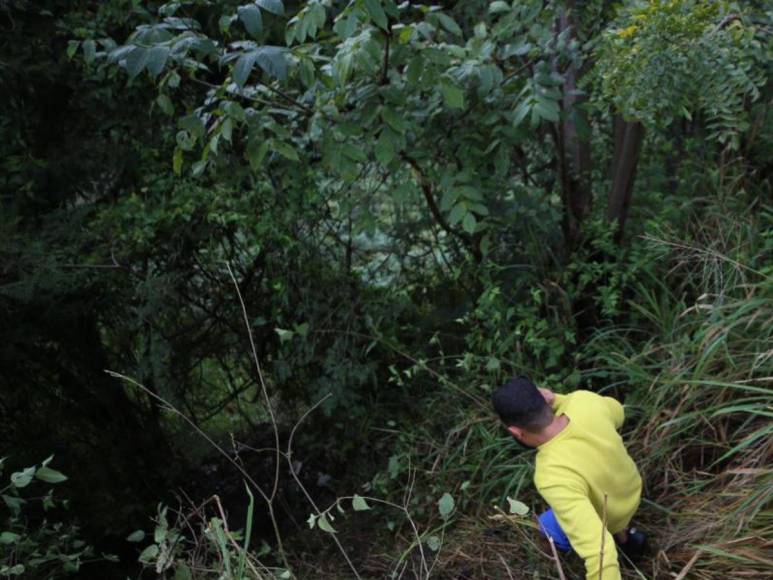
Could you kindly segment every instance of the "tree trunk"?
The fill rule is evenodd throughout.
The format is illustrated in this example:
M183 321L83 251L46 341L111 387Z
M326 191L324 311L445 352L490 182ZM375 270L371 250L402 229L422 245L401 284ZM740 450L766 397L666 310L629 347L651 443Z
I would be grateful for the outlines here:
M572 252L579 240L581 225L591 210L592 204L591 171L592 163L589 125L586 113L582 107L586 97L577 94L577 81L582 73L576 62L572 62L564 72L563 98L562 105L565 119L560 123L558 140L559 168L564 205L564 232L568 253ZM558 34L570 29L568 41L576 36L575 25L572 19L575 1L570 0L559 16Z
M625 121L617 116L614 121L615 147L612 169L612 184L609 194L607 212L607 221L616 223L615 240L619 242L622 238L627 217L640 153L644 135L644 127L637 121Z

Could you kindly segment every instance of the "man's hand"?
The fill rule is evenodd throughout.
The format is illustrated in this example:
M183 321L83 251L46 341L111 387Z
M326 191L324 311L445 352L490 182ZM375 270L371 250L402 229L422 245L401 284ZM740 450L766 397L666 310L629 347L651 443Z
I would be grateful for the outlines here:
M555 393L548 389L544 388L538 388L539 392L543 397L548 405L552 407L553 403L555 399Z

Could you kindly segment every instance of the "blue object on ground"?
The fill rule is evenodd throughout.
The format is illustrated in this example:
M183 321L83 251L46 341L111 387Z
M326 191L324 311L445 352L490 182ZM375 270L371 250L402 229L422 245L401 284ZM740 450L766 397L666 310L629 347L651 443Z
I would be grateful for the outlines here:
M567 552L571 550L571 545L568 538L560 526L552 509L541 514L538 519L542 533L547 537L552 538L558 551Z

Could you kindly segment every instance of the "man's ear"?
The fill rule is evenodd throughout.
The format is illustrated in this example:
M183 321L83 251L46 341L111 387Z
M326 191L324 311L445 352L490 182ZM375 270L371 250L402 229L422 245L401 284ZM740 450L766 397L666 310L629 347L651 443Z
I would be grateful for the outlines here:
M521 441L523 433L523 430L518 427L514 426L507 426L507 430L514 436Z

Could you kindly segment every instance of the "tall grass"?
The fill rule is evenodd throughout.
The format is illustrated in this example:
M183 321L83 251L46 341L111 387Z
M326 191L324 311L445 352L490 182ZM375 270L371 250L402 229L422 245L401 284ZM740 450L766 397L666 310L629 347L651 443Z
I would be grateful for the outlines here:
M601 376L625 398L628 411L627 441L645 479L645 502L640 516L652 533L658 549L646 566L647 577L665 577L671 572L691 578L761 578L773 568L770 552L773 529L771 455L773 451L773 279L760 269L769 254L747 255L745 262L711 248L683 244L656 242L666 246L673 267L665 279L648 279L639 284L630 305L643 321L638 328L600 333L586 348L594 365L584 377L591 381ZM748 248L747 244L729 248L731 255L741 256Z
M580 352L581 383L623 399L626 405L625 440L644 478L644 501L633 523L649 532L654 548L648 560L624 570L624 578L765 578L773 568L773 510L770 505L773 491L773 282L770 271L771 242L754 216L737 217L717 213L677 236L640 239L651 262L629 289L623 316L597 331ZM464 516L448 537L438 568L453 577L530 577L536 572L554 578L557 569L528 520L491 522L492 502L515 496L539 510L541 502L531 487L532 466L529 453L521 454L496 421L481 410L460 407L458 401L447 397L431 400L432 411L452 425L441 435L427 426L423 431L413 460L425 470L427 486L454 487L463 499ZM581 575L582 563L571 559L566 564L569 574ZM706 225L724 233L714 236L706 235ZM473 484L463 493L458 486L466 480Z

